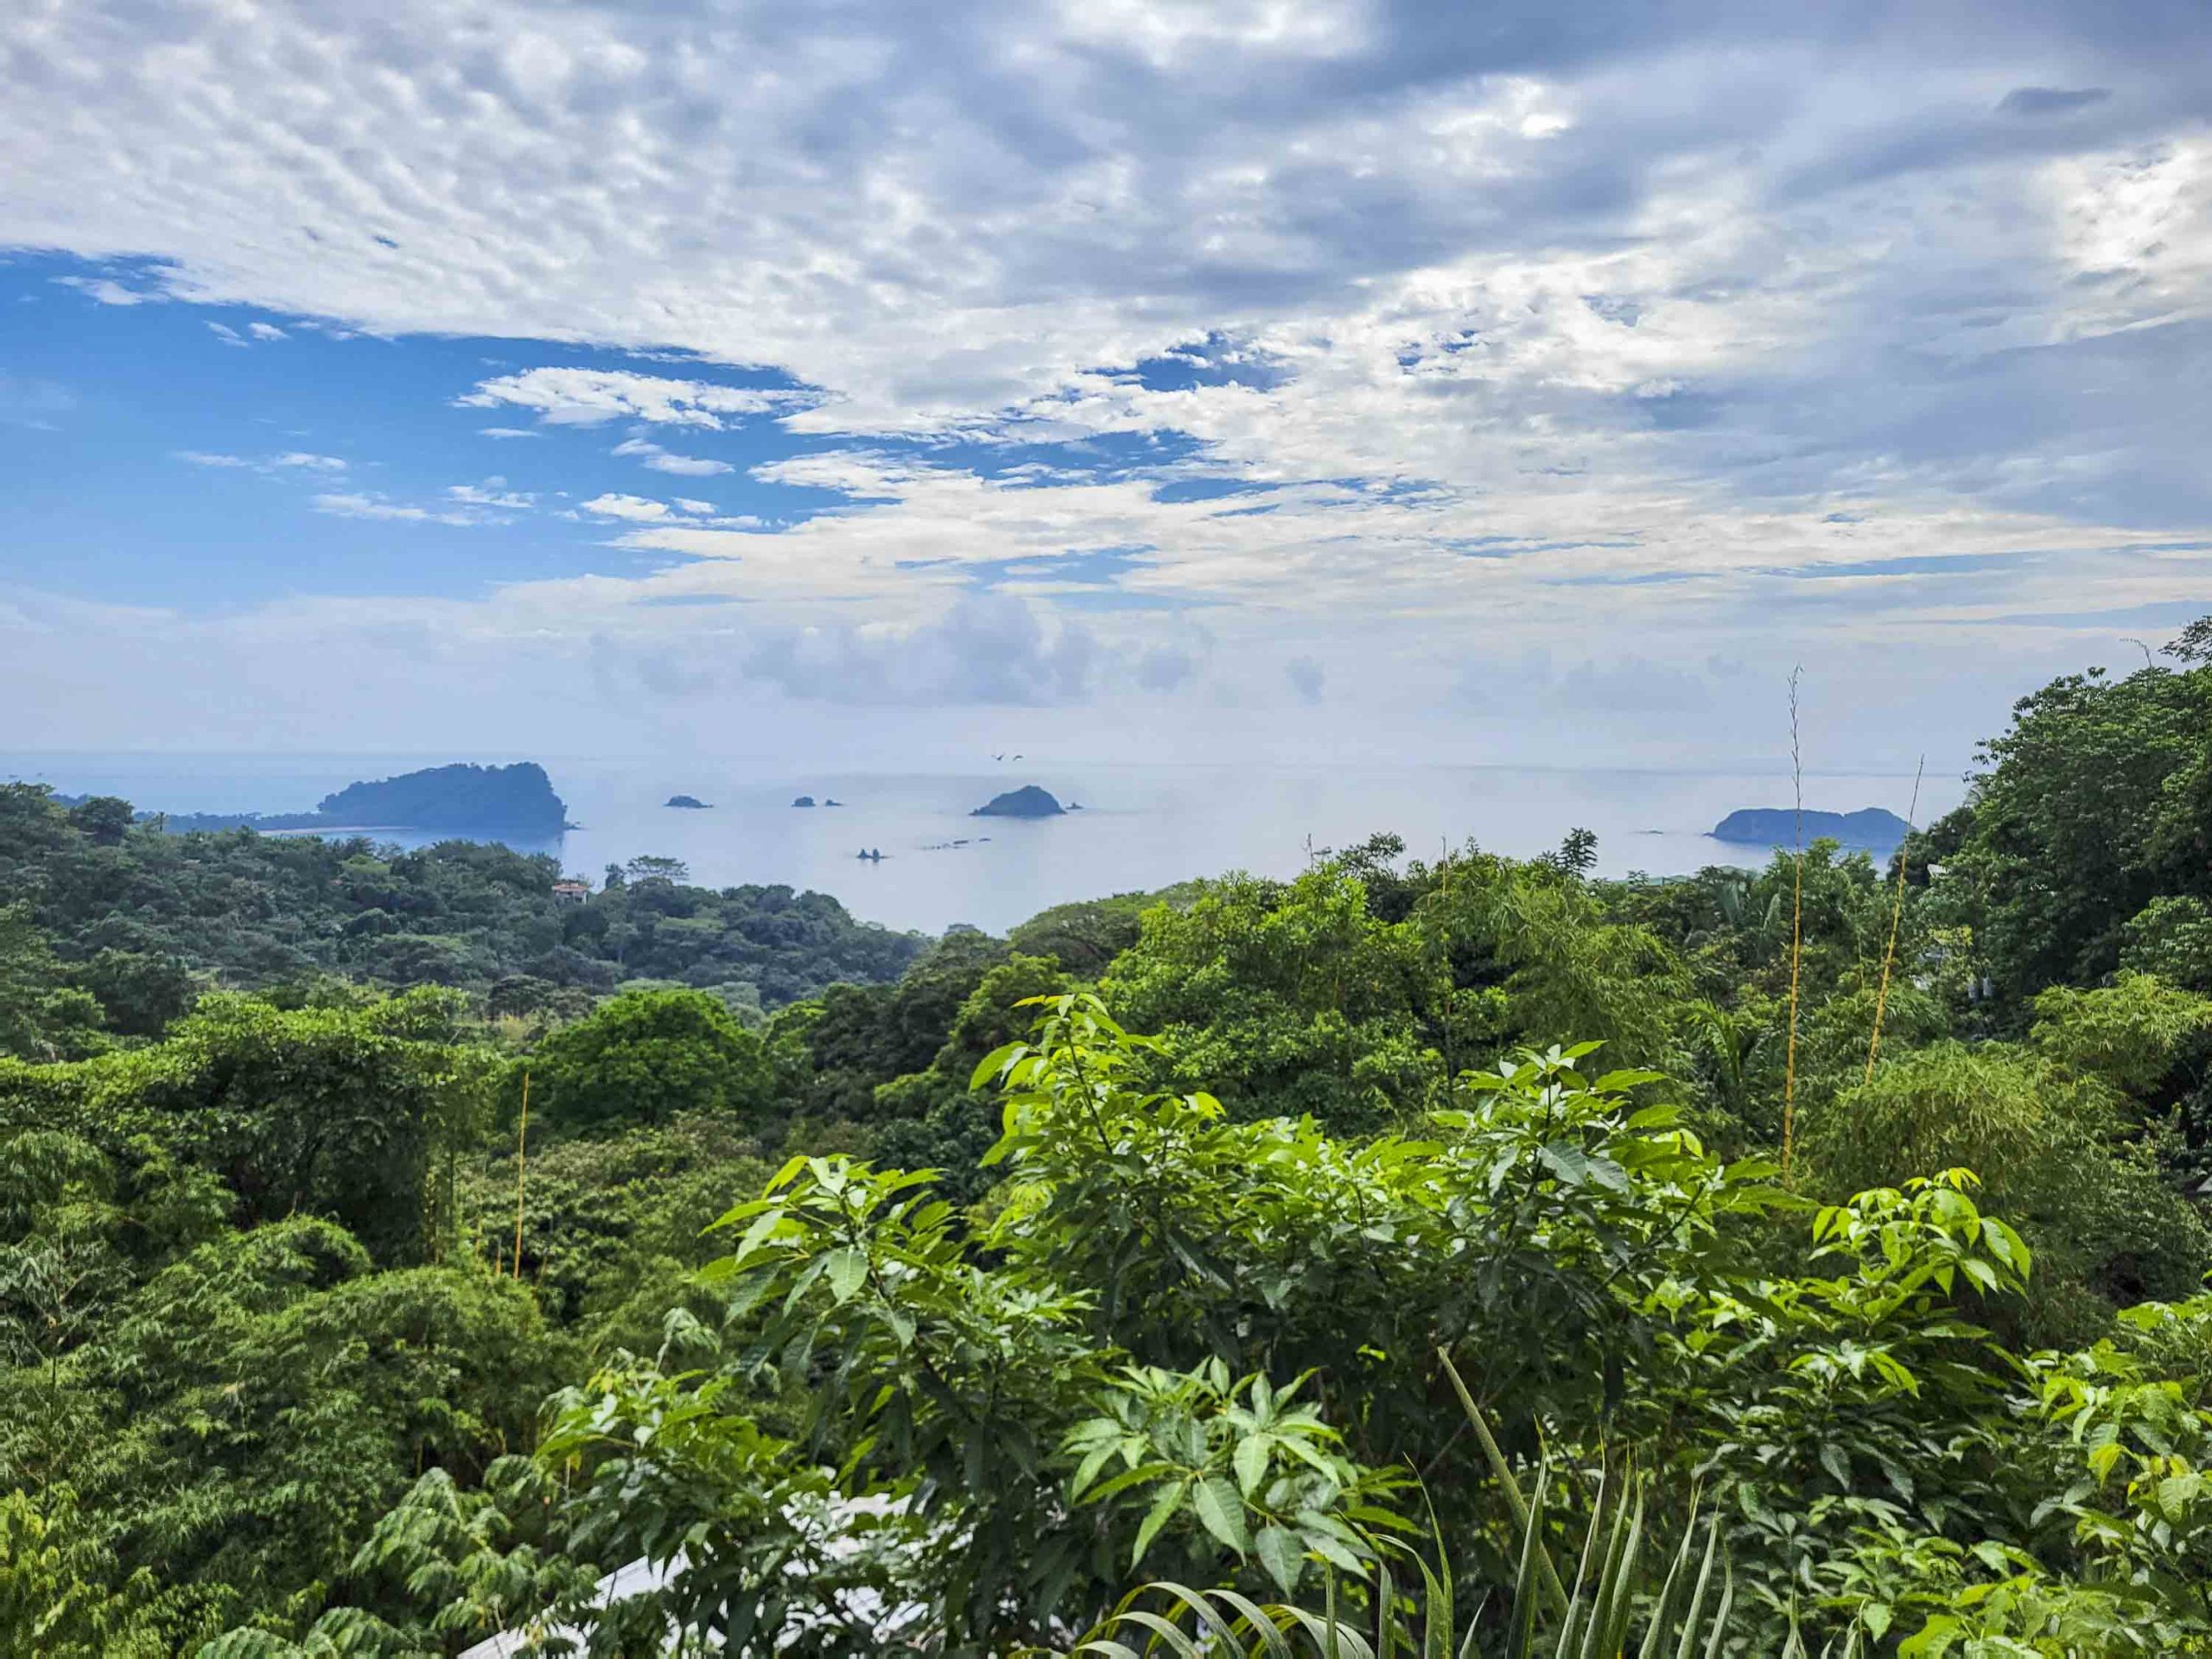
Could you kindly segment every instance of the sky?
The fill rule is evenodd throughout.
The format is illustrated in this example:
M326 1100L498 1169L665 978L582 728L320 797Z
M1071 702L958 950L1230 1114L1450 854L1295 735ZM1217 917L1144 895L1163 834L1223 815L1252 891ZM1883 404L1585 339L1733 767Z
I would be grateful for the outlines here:
M1799 667L1808 762L1830 770L1955 770L2034 684L2094 663L2126 671L2212 605L2212 19L2193 1L1893 5L1073 0L1065 4L382 0L13 0L0 33L0 696L10 749L353 750L473 758L681 749L756 763L925 767L1011 742L1111 760L1368 760L1726 766L1787 755L1789 675Z

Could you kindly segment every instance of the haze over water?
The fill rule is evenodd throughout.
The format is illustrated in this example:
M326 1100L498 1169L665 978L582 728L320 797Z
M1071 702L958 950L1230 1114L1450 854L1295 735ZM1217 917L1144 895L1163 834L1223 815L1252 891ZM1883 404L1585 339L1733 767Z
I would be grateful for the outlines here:
M646 853L682 858L702 885L782 884L832 893L861 918L934 933L959 922L999 931L1052 905L1243 868L1277 877L1296 874L1313 850L1347 845L1385 829L1404 836L1410 856L1428 857L1472 836L1485 849L1522 857L1553 849L1572 826L1598 833L1599 874L1681 874L1710 864L1758 865L1762 850L1715 841L1703 833L1732 809L1789 804L1786 772L1465 767L1137 766L1008 763L959 773L821 773L769 778L702 761L547 760L544 764L578 828L533 850L557 851L566 869L598 881L606 865ZM0 755L0 776L48 783L65 793L120 793L145 810L303 811L345 784L436 764L447 757L375 755L53 754ZM1842 810L1877 805L1904 815L1912 790L1910 775L1807 773L1806 807ZM969 816L995 793L1033 782L1084 810L1038 822ZM1923 780L1916 820L1924 823L1958 804L1963 784L1943 775ZM679 791L713 804L709 811L669 809L663 803ZM437 837L393 830L378 838L417 845ZM798 794L844 803L837 807L793 808ZM862 848L880 849L880 863L858 859Z

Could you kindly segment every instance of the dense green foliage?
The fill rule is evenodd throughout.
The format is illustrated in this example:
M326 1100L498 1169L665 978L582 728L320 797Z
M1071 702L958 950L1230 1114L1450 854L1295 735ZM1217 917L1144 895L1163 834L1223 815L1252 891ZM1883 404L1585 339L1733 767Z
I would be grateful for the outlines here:
M460 840L409 853L361 839L263 836L250 830L171 836L130 824L127 804L103 816L97 799L64 810L43 787L0 784L0 987L33 977L48 1006L40 1013L22 993L0 994L0 1052L69 1058L86 1051L100 1028L120 1039L155 1035L205 988L294 991L330 974L384 987L452 985L488 997L494 1013L572 1017L624 983L651 981L711 990L741 1011L771 1010L838 983L894 979L921 950L923 940L855 922L833 898L778 887L702 890L658 873L667 861L637 860L643 879L616 881L581 904L563 904L553 891L561 874L553 859ZM26 922L45 935L43 944L22 937Z
M2056 680L2018 703L2012 728L1985 746L1986 772L1967 804L1929 830L1925 855L1945 864L1946 880L1970 889L1979 957L2008 997L2026 998L2051 985L2092 982L2120 966L2124 953L2149 950L2204 924L2212 893L2212 664L2176 672L2152 667L2114 682L2098 671ZM2190 988L2212 991L2189 962Z
M490 1085L499 1062L490 1052L457 1041L462 1004L456 995L423 988L395 998L288 1010L231 993L208 997L160 1044L72 1064L38 1066L0 1059L0 1123L66 1135L115 1158L142 1144L223 1179L243 1225L310 1212L345 1225L382 1261L418 1260L426 1250L426 1186L439 1154L473 1142L488 1122Z
M1425 863L1381 836L1283 881L1237 875L1049 911L1001 940L962 929L925 948L772 889L704 893L651 860L585 906L556 906L550 864L458 843L416 855L244 835L162 838L106 805L0 793L0 1646L54 1654L443 1654L539 1618L607 1655L660 1652L671 1627L725 1651L1002 1653L1205 1628L1236 1651L1344 1627L1472 1654L1618 1653L1628 1634L1694 1628L1713 1653L2212 1654L2212 1238L2196 1194L2212 1163L2208 664L2060 683L2024 701L1961 811L1910 842L1890 871L1834 848L1671 880L1594 880L1586 836L1527 863L1461 849ZM639 1559L658 1569L641 1594L594 1608L595 1580Z
M639 1123L660 1125L687 1110L757 1117L770 1103L772 1082L761 1039L742 1027L722 1002L703 992L639 989L617 996L578 1022L553 1033L537 1046L525 1073L534 1084L541 1122L559 1129L600 1131Z

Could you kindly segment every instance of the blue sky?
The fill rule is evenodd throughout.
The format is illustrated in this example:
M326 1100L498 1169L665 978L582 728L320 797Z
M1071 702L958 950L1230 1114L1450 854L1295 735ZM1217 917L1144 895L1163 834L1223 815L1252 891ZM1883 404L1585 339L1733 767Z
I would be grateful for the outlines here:
M1825 759L1838 766L1959 765L2018 692L2058 668L2128 661L2212 606L2212 94L2201 71L2212 27L2193 4L1490 8L1294 0L813 9L400 1L370 14L283 0L35 0L0 17L0 689L22 747L520 751L677 741L770 761L830 747L856 764L927 763L1046 711L1096 753L1727 762L1776 752L1783 678L1802 662Z

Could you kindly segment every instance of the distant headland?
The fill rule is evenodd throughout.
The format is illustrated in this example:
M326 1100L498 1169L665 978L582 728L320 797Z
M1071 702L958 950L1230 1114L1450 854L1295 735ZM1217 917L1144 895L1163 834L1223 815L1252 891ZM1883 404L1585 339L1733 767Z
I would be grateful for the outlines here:
M984 805L974 810L969 815L1035 818L1062 815L1065 810L1052 794L1039 786L1032 785L998 795Z
M1834 840L1847 849L1887 852L1896 848L1913 830L1906 820L1885 810L1871 808L1848 813L1779 809L1741 809L1730 813L1709 833L1713 839L1733 843L1778 847L1796 845L1800 817L1805 842L1823 838Z
M174 834L245 828L270 832L397 829L444 832L464 837L542 840L558 836L569 826L564 804L541 766L527 762L493 766L461 763L412 772L378 781L356 782L323 798L313 813L143 814L158 819Z
M691 810L709 810L709 804L690 795L679 793L671 797L664 804L668 808Z

